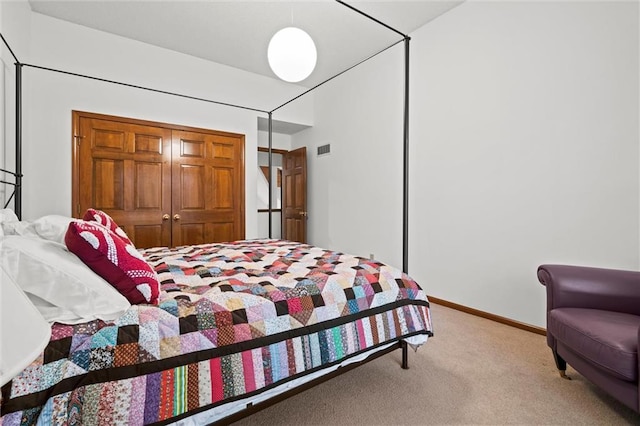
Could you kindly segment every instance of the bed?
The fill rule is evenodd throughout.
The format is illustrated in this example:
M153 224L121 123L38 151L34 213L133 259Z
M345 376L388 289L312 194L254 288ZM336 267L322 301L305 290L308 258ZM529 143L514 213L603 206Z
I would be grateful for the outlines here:
M203 424L232 419L250 412L258 405L350 368L376 356L401 347L406 351L406 342L415 347L422 345L432 333L429 303L423 290L409 276L394 268L376 261L300 243L271 239L263 239L172 248L161 247L140 250L141 257L157 274L160 290L156 304L134 303L117 313L117 318L106 320L98 318L73 324L53 323L50 342L36 360L3 387L0 423L4 426L30 424L181 424ZM33 231L32 235L6 236L0 243L8 246L0 250L13 250L11 244L47 240ZM46 241L53 249L64 250L58 234Z
M17 283L51 324L51 339L34 361L1 388L0 425L31 424L204 424L230 421L398 348L403 351L403 368L407 367L407 346L419 347L432 335L429 301L417 283L400 270L376 261L308 245L273 239L253 240L175 248L151 248L137 252L159 280L157 296L141 290L142 296L150 295L152 303L132 301L88 273L86 264L69 251L65 238L70 218L46 217L22 225L13 223L0 239L0 260L9 279ZM15 178L14 191L5 206L12 200L16 214L22 216L22 69L26 67L257 112L268 115L270 159L272 150L272 114L320 85L268 111L60 70L20 62L3 36L2 41L14 58L16 87L15 171L0 170ZM342 2L338 2L402 36L405 48L403 203L403 271L408 269L408 81L409 37L404 34ZM22 277L7 259L49 259L44 265L28 268ZM66 280L52 278L72 271L77 275ZM397 41L368 59L396 45Z

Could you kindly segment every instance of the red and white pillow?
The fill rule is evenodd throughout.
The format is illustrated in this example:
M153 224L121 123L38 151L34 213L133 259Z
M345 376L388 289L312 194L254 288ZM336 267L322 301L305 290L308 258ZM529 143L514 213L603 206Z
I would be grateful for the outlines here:
M132 244L132 243L128 236L122 228L106 213L100 210L89 208L85 213L82 220L89 221L93 221L98 223L108 228L122 239L128 244Z
M135 304L145 303L150 304L158 304L159 284L157 275L153 269L145 260L128 238L125 239L109 228L96 221L74 221L69 224L65 237L65 242L69 250L77 256L90 268L117 289L130 303ZM110 217L110 222L116 229L120 229Z

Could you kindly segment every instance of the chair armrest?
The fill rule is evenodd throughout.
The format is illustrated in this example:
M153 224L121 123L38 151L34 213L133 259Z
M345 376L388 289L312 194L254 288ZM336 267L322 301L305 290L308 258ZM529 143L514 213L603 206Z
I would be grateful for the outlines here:
M640 272L566 265L540 265L537 272L539 281L547 287L547 311L561 307L590 308L640 315Z

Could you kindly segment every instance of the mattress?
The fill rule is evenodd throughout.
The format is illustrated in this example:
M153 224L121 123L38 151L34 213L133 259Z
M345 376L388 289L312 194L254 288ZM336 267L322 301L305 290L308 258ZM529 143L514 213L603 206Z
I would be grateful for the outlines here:
M229 243L141 250L143 257L156 269L162 289L158 306L134 305L114 322L95 321L74 325L53 324L51 341L37 360L2 388L1 425L80 423L86 425L141 424L168 424L235 402L262 395L285 384L342 364L367 352L405 338L418 345L433 334L428 299L415 281L397 269L376 261L308 245L278 240L250 240Z

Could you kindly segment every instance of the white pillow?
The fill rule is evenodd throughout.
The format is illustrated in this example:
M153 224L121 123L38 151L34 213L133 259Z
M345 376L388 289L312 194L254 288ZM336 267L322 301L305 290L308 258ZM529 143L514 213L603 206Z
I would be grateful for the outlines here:
M15 222L19 220L16 215L14 211L10 209L0 209L0 224L4 223L5 222Z
M14 227L21 225L18 219L13 210L9 209L0 209L0 229L3 235L15 235Z
M76 219L73 218L59 215L47 215L49 216L44 216L30 223L28 229L37 235L41 238L59 243L65 246L65 235L69 225L69 223Z
M0 224L3 230L5 235L32 236L37 237L37 235L33 229L31 229L31 223L26 221L7 221Z
M76 256L68 251L64 245L39 238L19 236L6 236L0 242L0 267L24 290L47 321L73 324L98 319L113 321L125 312L130 306L129 302L114 288L90 269Z
M65 245L64 239L69 223L75 219L70 217L58 215L47 215L32 221L24 221L12 220L9 215L6 221L0 223L0 227L6 235L14 235L38 237Z

